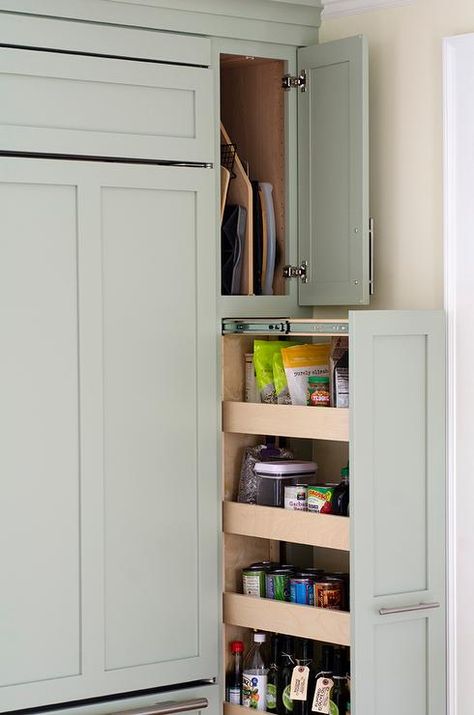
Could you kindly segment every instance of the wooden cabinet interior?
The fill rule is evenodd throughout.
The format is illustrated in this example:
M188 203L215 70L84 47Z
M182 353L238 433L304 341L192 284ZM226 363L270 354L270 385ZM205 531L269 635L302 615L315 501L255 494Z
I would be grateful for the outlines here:
M348 462L349 410L245 403L245 354L253 352L253 335L227 335L222 338L222 381L223 415L222 454L223 542L223 574L224 610L223 651L229 664L229 641L238 638L248 646L252 628L309 637L316 640L345 645L350 643L350 617L347 613L259 599L242 595L241 570L252 563L264 560L277 561L283 559L299 566L316 565L330 571L349 572L350 518L300 512L236 503L241 464L245 447L264 443L265 435L283 436L296 458L307 459L314 458L319 467L317 482L338 482L341 468Z
M277 251L273 287L273 295L285 295L286 287L281 270L286 261L286 240L285 203L286 191L285 94L281 87L282 77L285 72L285 62L281 60L225 54L221 55L220 68L221 121L229 141L236 146L239 157L251 180L270 183L273 188L272 192L275 216ZM235 188L240 179L231 179L228 199L230 203L245 200L245 187ZM253 291L252 280L242 280L242 293L251 295Z

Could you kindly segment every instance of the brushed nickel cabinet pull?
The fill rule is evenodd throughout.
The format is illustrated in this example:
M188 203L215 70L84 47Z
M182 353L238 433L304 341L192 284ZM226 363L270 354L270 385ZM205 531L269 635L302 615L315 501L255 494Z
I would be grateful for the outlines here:
M208 707L208 702L207 698L199 698L182 701L168 701L151 706L134 708L123 711L117 711L117 715L173 715L180 713L201 710Z
M404 607L382 608L379 609L379 614L383 616L393 614L420 611L439 608L441 603L437 602L433 602L431 603L422 603L411 605Z

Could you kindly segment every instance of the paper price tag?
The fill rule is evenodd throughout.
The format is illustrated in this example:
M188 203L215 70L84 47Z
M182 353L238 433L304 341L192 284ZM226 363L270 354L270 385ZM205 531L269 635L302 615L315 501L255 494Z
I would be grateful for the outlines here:
M333 680L325 677L317 677L316 685L312 707L312 712L320 713L324 715L329 715L330 709L330 694L333 684Z
M298 700L305 701L307 697L307 693L309 674L309 667L305 666L295 666L293 670L291 681L290 696L292 700Z

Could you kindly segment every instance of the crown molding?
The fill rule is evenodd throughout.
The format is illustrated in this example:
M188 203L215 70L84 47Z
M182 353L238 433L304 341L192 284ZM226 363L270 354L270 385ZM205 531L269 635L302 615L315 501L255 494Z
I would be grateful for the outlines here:
M286 45L303 46L317 41L322 6L320 0L0 0L0 12L58 18L177 32L199 35L269 42Z
M323 0L324 8L322 16L323 20L329 18L362 13L382 9L413 4L416 0Z

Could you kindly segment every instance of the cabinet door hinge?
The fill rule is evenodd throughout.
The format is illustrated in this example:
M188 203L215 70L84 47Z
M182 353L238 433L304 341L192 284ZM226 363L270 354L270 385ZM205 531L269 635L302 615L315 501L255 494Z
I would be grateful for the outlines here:
M282 87L285 91L289 91L293 88L300 88L301 92L306 92L307 88L307 75L306 70L302 69L299 76L293 76L289 74L284 75L282 79Z
M303 283L308 283L308 267L309 269L308 261L305 260L301 262L300 266L294 266L288 265L283 267L283 278L300 278Z

